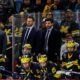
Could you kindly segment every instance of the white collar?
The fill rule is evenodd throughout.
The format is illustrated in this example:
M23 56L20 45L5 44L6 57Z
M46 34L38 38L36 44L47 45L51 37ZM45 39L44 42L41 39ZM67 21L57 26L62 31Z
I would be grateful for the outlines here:
M49 28L46 29L51 30L53 29L53 26Z
M25 28L31 29L35 26L31 25L33 26L29 27L28 26Z

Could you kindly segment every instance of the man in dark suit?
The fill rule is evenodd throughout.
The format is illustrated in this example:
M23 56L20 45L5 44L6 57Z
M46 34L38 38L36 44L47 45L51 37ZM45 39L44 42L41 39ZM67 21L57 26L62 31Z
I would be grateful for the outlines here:
M61 36L59 31L55 29L54 28L54 24L53 19L49 18L45 20L45 23L46 29L43 29L42 32L42 52L45 52L47 55L49 60L56 62L59 58L60 55L59 50L60 52L61 40Z
M0 30L0 54L5 54L6 53L6 49L7 41L6 35L4 31Z
M23 30L22 34L21 47L26 43L27 43L31 44L32 48L32 53L38 53L39 51L39 45L40 35L40 31L37 29L36 29L35 25L34 27L35 22L34 18L32 16L28 16L30 17L27 17L26 21L26 25L24 29Z

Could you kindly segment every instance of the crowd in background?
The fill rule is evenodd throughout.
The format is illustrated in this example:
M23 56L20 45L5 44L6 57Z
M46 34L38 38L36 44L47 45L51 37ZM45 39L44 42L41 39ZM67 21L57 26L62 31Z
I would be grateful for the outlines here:
M18 14L23 11L23 12L28 13L40 12L43 13L43 18L45 16L46 12L50 11L50 10L54 11L52 10L61 10L62 11L63 10L70 9L74 11L80 11L80 0L1 0L0 3L0 16L1 14L0 19L2 19L3 22L8 22L4 20L6 20L13 14ZM3 16L5 17L2 17Z

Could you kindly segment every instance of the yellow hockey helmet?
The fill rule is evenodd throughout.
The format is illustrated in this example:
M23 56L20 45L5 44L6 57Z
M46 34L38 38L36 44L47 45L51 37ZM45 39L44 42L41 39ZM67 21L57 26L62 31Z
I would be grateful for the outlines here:
M0 54L0 64L2 62L6 62L6 59L4 55L2 54Z
M31 44L30 44L26 43L28 44L24 44L23 48L32 48Z
M74 47L75 45L73 41L68 41L67 46L68 47Z
M46 62L47 60L47 56L45 55L39 55L38 58L38 62Z
M23 55L21 59L21 63L31 62L32 58L31 55L28 54L24 56Z

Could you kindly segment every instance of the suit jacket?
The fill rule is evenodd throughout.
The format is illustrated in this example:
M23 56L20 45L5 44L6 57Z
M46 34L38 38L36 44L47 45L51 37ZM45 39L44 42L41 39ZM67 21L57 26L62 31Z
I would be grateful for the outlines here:
M35 53L39 53L40 49L40 43L39 45L40 38L41 34L40 36L40 31L34 27L33 27L30 33L26 42L27 43L31 44L32 48L32 52ZM21 48L23 44L23 40L25 35L26 29L24 29L22 33L21 46Z
M48 55L48 58L50 55L51 57L55 57L55 55L57 55L59 59L59 56L60 56L60 46L61 46L61 35L60 35L60 32L57 30L53 28L49 36L49 39L48 39L48 53L49 55ZM42 43L41 44L42 44L42 52L44 52L44 45L45 45L45 35L46 35L46 31L47 31L47 29L44 29L42 30ZM57 53L57 54L56 54Z
M5 32L4 33L1 29L0 31L0 54L5 53L6 50L7 40Z

